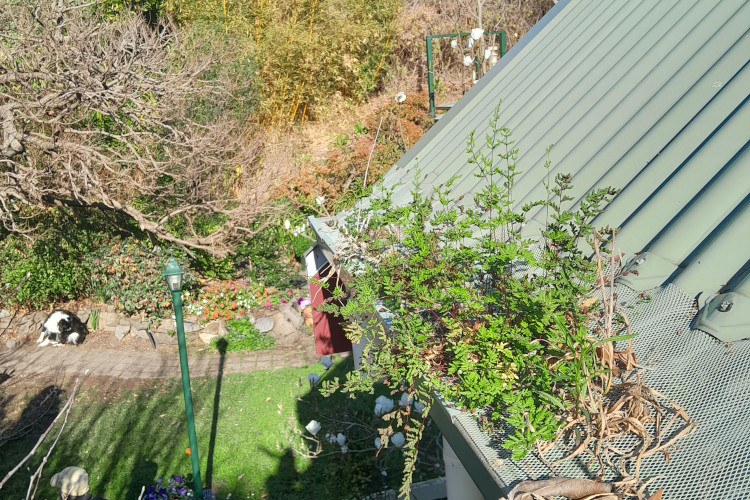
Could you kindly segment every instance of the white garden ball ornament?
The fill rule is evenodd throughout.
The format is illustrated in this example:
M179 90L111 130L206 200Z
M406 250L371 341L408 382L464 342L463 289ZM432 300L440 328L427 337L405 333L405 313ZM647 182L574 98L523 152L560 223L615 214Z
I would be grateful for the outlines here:
M404 445L405 441L405 437L404 436L401 432L397 432L392 436L390 440L396 447L400 448Z

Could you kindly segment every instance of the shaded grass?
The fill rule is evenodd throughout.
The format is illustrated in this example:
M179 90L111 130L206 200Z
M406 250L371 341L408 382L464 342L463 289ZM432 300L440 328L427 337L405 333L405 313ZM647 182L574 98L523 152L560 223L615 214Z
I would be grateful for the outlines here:
M350 497L353 491L374 491L397 485L402 462L400 452L376 458L373 452L328 456L310 461L298 456L285 438L292 422L302 426L325 407L334 413L344 406L371 414L373 395L351 403L342 393L326 399L310 390L306 375L312 372L322 375L322 379L344 376L352 367L351 359L342 359L327 371L321 365L192 379L193 402L202 478L206 488L209 480L221 500L231 493L233 498L278 498L321 499ZM92 493L113 500L136 500L143 486L152 485L157 477L191 473L190 457L185 451L188 445L182 389L179 380L152 380L135 390L120 392L110 387L83 383L67 425L45 469L36 498L52 500L57 493L48 485L52 474L70 465L84 467L89 474ZM0 477L17 464L33 446L43 429L5 444L0 455ZM22 470L2 489L1 499L24 498L30 473ZM50 444L46 441L28 465L33 470L37 467ZM437 476L433 468L424 477ZM387 468L387 477L380 473Z
M65 467L75 465L85 468L89 474L92 493L114 500L138 498L141 486L154 484L156 477L191 473L190 456L185 453L188 443L182 388L179 380L154 380L146 387L109 397L102 395L102 391L84 384L75 403L67 425L45 469L37 499L55 498L55 491L48 486L51 475ZM293 368L224 376L221 385L213 464L214 484L224 490L263 494L268 476L275 473L284 451L276 446L283 434L284 422L278 412L277 404L287 404L299 378L305 379L310 371L323 372L322 365L310 368ZM215 390L218 380L215 376L191 379L201 471L205 474L214 413ZM24 438L5 443L0 459L0 470L3 475L22 459L33 446L40 433L35 433ZM21 498L25 496L29 474L22 470L3 488L1 498ZM48 446L46 441L31 461L32 470L36 468Z

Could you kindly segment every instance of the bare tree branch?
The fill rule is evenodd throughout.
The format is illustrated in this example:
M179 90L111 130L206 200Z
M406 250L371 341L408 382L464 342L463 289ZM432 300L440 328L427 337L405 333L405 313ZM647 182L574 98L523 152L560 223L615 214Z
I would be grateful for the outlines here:
M140 16L128 15L109 21L99 19L90 4L75 0L41 1L37 4L0 0L0 220L7 230L30 233L32 216L49 207L74 206L95 208L127 214L145 231L181 246L222 255L250 230L268 209L268 195L276 172L260 162L263 139L240 119L221 112L232 98L232 82L204 77L213 64L206 51L188 50L177 27L167 23L151 27Z
M73 388L69 397L65 404L52 422L39 439L27 456L0 481L0 489L2 489L3 485L31 458L49 433L61 417L65 414L65 421L67 421L67 416L71 408L77 391L82 380L76 379ZM44 464L47 460L51 452L58 440L65 426L63 423L54 442L37 471L31 478L32 485L34 480L39 475ZM88 374L88 370L86 370L84 375ZM31 483L28 490L31 491Z

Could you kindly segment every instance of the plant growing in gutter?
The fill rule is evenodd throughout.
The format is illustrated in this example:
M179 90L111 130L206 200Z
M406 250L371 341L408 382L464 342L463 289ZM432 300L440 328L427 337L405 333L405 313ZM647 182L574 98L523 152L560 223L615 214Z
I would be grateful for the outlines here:
M571 176L560 174L545 183L547 198L514 211L513 187L520 172L515 164L518 156L510 130L499 125L499 105L492 117L483 148L477 147L473 132L467 142L467 152L480 188L472 200L452 196L455 177L426 195L420 172L415 175L410 203L399 207L391 200L393 191L381 190L381 196L370 200L370 207L352 221L347 233L358 240L350 248L367 248L366 256L358 255L362 264L347 291L335 290L333 300L321 308L347 317L349 338L357 342L365 332L373 339L363 355L366 365L340 385L330 384L329 392L339 388L345 392L372 391L375 384L384 381L394 393L404 391L421 401L428 401L435 392L468 411L476 411L488 429L501 425L509 429L502 444L518 460L540 443L554 441L569 422L592 422L593 397L607 391L617 360L612 342L632 337L624 332L622 317L610 310L608 329L590 328L598 321L591 296L602 268L582 253L583 242L596 242L592 220L617 192L612 188L597 189L586 195L577 207L570 208ZM424 413L414 415L409 408L397 408L383 416L391 425L381 433L388 434L402 430L406 435L405 475L401 494L407 493L428 404ZM546 210L546 223L538 239L525 239L522 234L527 212L535 206ZM372 315L373 303L395 314L390 328L386 333ZM549 148L545 168L550 168Z

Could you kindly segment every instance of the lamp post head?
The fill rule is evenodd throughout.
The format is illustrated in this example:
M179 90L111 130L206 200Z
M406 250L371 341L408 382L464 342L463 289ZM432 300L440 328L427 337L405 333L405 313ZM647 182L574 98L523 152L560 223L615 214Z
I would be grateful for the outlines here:
M162 274L170 291L175 292L181 291L181 284L184 271L173 257L170 257L168 261L165 269Z

